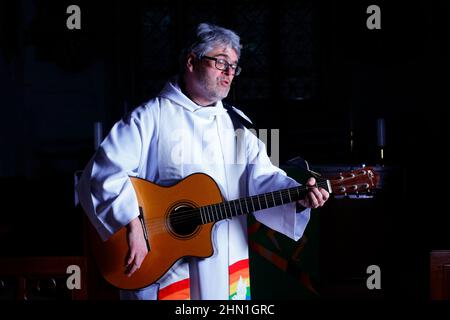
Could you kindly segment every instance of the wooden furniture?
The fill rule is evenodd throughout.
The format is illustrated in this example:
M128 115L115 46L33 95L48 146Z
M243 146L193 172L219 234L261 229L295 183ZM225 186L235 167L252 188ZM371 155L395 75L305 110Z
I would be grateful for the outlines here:
M84 247L80 255L70 256L8 256L0 257L0 300L115 300L119 300L119 291L104 280L99 272L86 239L84 227L82 229L83 235L82 239ZM73 265L78 266L80 273L80 289L69 289L67 285L67 279L74 273L67 268ZM78 205L77 209L85 224L84 215Z
M436 250L430 252L430 298L433 300L450 300L450 250Z

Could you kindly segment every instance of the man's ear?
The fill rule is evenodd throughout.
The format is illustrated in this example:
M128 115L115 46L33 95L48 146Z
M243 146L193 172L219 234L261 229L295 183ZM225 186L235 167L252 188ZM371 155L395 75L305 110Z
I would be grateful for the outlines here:
M194 54L190 53L187 57L186 63L186 67L191 73L194 69L195 65L195 60L196 58Z

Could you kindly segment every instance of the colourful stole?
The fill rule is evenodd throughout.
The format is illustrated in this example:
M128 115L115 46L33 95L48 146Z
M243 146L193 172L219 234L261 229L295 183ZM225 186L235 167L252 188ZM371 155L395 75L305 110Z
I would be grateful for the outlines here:
M250 287L249 264L249 259L248 258L239 261L229 266L229 300L250 300ZM158 293L158 300L190 300L190 279L188 277L181 280L168 284L163 287L161 286Z

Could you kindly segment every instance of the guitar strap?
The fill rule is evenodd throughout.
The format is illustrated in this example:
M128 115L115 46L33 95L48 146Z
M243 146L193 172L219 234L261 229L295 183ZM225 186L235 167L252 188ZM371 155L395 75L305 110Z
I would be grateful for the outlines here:
M257 130L256 126L251 122L246 119L237 112L234 107L222 101L223 107L227 110L229 115L231 119L235 130L239 129L243 129L244 127L248 129L253 129Z

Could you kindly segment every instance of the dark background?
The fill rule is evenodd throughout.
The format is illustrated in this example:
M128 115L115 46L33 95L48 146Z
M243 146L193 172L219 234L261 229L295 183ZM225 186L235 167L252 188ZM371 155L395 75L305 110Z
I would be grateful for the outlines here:
M0 108L1 112L0 141L0 199L1 203L0 256L52 255L82 254L82 221L79 211L74 208L74 173L83 168L94 152L93 124L97 121L103 122L104 134L123 114L157 94L165 81L178 71L178 54L188 35L198 23L207 21L233 29L240 35L244 46L240 63L244 71L235 81L228 100L249 115L259 127L280 129L280 164L296 156L303 156L312 166L379 164L377 141L377 118L385 119L386 129L385 165L392 177L377 202L362 208L349 204L358 215L358 221L351 215L341 219L324 210L321 234L323 279L331 282L343 264L337 250L339 239L345 239L341 244L355 248L345 269L356 261L383 266L383 289L387 297L427 299L428 295L428 262L430 249L449 249L446 184L448 178L449 148L449 88L450 6L448 1L325 1L241 1L223 3L207 1L91 1L8 0L0 2ZM71 3L81 7L81 30L68 30L66 9ZM368 30L366 7L376 3L381 9L381 30ZM330 207L348 213L341 203L331 202ZM355 143L350 147L351 131Z

